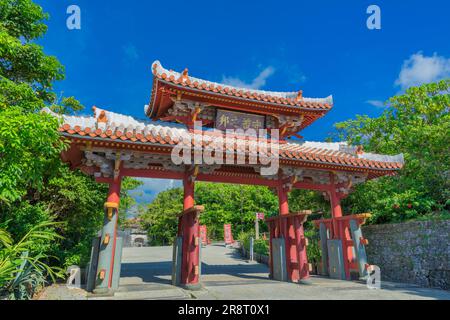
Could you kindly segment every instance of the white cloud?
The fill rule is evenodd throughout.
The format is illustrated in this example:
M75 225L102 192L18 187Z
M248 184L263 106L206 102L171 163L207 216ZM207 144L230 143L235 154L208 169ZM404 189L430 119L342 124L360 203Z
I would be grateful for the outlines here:
M384 102L380 100L367 100L366 103L376 107L379 108L383 108L384 106Z
M222 81L222 83L227 85L251 89L259 89L265 86L267 79L275 73L275 68L271 66L269 66L260 72L260 74L249 83L246 82L238 78L234 77L229 77L223 76Z
M398 78L395 83L395 84L403 89L409 88L409 87L437 81L450 77L450 58L446 58L442 56L438 56L436 53L432 56L427 57L422 54L422 51L412 55L409 59L405 60Z

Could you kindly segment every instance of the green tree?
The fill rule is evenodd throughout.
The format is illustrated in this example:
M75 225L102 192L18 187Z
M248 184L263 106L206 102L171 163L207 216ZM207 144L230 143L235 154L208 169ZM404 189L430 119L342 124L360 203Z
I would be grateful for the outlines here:
M183 209L183 192L181 188L177 188L161 192L156 197L148 206L147 211L140 217L144 220L142 224L144 229L148 231L151 245L164 245L171 244L177 233L178 219L177 215L181 213Z
M242 231L254 230L255 213L259 212L263 212L267 215L271 215L276 214L278 207L277 197L267 187L239 185L204 183L200 182L195 185L195 198L196 204L203 205L205 209L200 218L201 223L207 225L209 236L214 239L223 239L223 225L228 223L232 225L235 236ZM142 216L144 228L149 232L152 244L158 245L171 243L177 232L178 222L177 215L183 211L183 191L180 187L159 193L149 206L147 210ZM261 232L266 230L265 223L261 223Z
M304 210L310 210L314 213L318 213L326 215L330 215L330 204L321 193L316 191L311 190L297 189L293 189L289 194L289 208L291 212L296 212Z
M63 79L63 68L56 58L44 54L42 47L32 42L44 34L47 28L42 21L47 17L43 12L41 7L28 0L0 0L0 160L0 220L7 228L16 242L24 236L36 225L49 220L52 214L43 203L36 201L46 179L50 178L60 165L59 154L66 148L57 131L58 122L54 117L38 112L45 106L51 104L56 95L52 92L52 82ZM51 243L48 239L37 239L30 247L30 254L36 256L48 251Z
M48 28L42 21L47 18L41 7L35 4L30 0L0 0L0 140L0 205L8 205L26 195L29 188L42 188L43 177L45 173L52 172L51 166L57 164L54 160L65 147L57 132L58 121L50 116L38 112L44 105L53 103L56 96L52 91L53 81L64 79L63 68L56 58L45 54L42 47L32 42L44 34Z
M119 216L119 225L122 225L126 221L129 210L133 207L137 205L135 198L136 194L132 194L131 192L143 184L143 182L139 180L128 177L126 177L122 180L121 187L120 199Z
M336 124L339 137L352 143L363 145L366 151L385 154L394 154L403 153L405 160L404 168L396 177L386 177L357 186L355 191L345 202L346 209L351 212L364 212L368 211L374 213L373 222L381 222L399 221L429 216L433 212L440 216L449 209L450 188L450 117L449 113L450 99L450 79L435 83L425 84L418 87L412 87L403 94L392 98L388 101L386 109L380 117L372 118L365 116L359 116L355 119Z
M83 265L89 258L91 239L101 227L103 216L103 206L107 193L107 186L95 183L92 177L85 176L79 172L70 171L67 165L61 163L60 153L67 148L67 143L62 139L57 130L60 124L56 118L41 112L42 108L47 107L60 114L70 114L83 108L82 104L73 97L58 97L53 90L53 82L64 79L64 68L55 57L45 54L42 47L36 44L36 40L45 34L47 27L44 22L48 17L39 5L30 0L0 0L0 223L7 229L14 241L18 241L37 225L53 220L60 222L55 226L47 226L65 238L52 240L44 239L35 239L29 247L30 255L52 254L60 260L50 262L59 265L79 264ZM126 180L122 194L125 204L129 199L128 192L133 186L133 180Z
M43 207L45 212L55 217L55 221L60 221L61 223L56 232L63 237L59 241L50 245L49 250L53 256L58 258L59 263L67 267L71 265L76 265L85 266L90 256L91 244L92 239L102 227L104 212L103 205L106 200L109 185L96 183L95 180L78 171L71 171L67 165L61 164L54 176L47 180L44 187L36 196L37 200L36 203ZM15 223L22 224L24 223L23 219L30 219L26 214L22 219L14 219ZM16 225L15 230L19 230Z
M231 224L234 236L243 231L254 230L255 214L258 212L262 212L269 216L276 214L278 210L277 196L267 187L247 185L218 184L212 183L197 183L195 193L196 204L197 203L205 206L205 211L201 216L200 221L208 226L208 234L214 239L223 239L223 224ZM263 232L267 230L265 223L260 223L260 231Z

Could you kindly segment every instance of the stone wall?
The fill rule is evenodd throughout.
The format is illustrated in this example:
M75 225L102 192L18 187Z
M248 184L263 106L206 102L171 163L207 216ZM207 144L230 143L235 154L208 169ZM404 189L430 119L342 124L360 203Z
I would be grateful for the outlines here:
M369 240L369 244L366 248L368 257L368 263L380 266L382 280L417 284L424 287L432 287L450 290L450 220L442 221L423 221L394 224L363 226L363 236Z

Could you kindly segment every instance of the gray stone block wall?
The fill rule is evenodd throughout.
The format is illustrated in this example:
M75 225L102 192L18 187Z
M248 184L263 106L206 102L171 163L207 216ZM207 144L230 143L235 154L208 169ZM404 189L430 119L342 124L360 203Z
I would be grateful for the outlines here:
M366 248L369 263L380 267L382 280L417 284L424 287L443 288L441 289L450 290L450 220L445 220L441 221L418 221L392 224L363 226L363 236L369 240L369 244Z

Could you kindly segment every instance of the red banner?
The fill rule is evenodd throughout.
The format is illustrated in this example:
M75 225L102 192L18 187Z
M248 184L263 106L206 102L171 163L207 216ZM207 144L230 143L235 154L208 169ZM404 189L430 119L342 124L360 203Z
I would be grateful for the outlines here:
M200 228L200 236L202 244L205 245L207 244L207 229L206 225L201 225Z
M231 225L229 224L224 224L224 236L225 244L230 244L234 243L234 242L231 229Z

